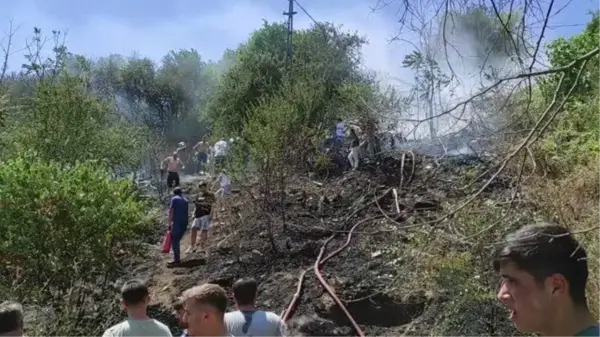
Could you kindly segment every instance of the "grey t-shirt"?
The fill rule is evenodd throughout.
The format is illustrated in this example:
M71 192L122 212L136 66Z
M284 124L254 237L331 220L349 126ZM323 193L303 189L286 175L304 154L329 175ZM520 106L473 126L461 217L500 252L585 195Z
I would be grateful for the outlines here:
M140 320L135 320L129 319L111 327L104 332L103 337L133 337L144 336L167 337L173 337L168 327L162 323L154 319Z
M236 337L247 336L245 337L274 336L286 336L286 326L279 316L274 313L258 310L240 311L236 311L225 314L225 322L229 333Z

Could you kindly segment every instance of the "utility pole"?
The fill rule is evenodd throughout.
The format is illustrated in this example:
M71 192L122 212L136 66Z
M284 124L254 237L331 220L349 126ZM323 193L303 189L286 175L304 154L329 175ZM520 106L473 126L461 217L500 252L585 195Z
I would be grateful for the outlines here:
M293 46L292 42L293 28L293 15L297 14L294 10L294 0L289 0L289 7L288 12L283 12L283 15L288 16L287 37L287 55L288 61L292 61L291 60L293 56Z

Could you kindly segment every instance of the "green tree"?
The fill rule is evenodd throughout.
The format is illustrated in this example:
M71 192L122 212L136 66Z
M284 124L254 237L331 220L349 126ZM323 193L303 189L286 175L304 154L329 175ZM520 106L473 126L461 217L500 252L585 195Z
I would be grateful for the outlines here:
M597 48L600 35L599 12L595 11L592 16L584 31L569 38L560 37L550 42L547 47L550 65L555 68L567 66L577 59ZM580 99L597 89L600 80L599 75L599 62L597 53L587 64L586 68L572 94L572 99ZM542 87L546 100L551 100L560 77L560 73L549 77L542 82ZM565 76L559 97L564 97L576 78L578 71L578 67L572 67Z
M318 123L314 116L318 116L318 122L324 122L323 115L329 118L329 123L333 122L335 115L347 114L344 103L340 101L339 89L344 83L353 82L371 83L369 79L359 70L360 58L360 48L366 41L355 34L344 33L330 24L319 24L310 29L297 31L294 40L294 58L292 63L286 62L285 25L278 23L265 23L263 28L253 33L249 40L237 49L236 62L225 74L207 108L207 115L217 133L223 135L240 133L246 121L250 119L254 105L262 99L278 94L287 78L291 81L308 83L315 96L305 105L301 113L309 118L313 124Z
M27 116L23 124L18 127L13 136L16 141L16 150L21 151L31 149L37 152L42 159L55 160L65 163L95 159L112 168L122 165L133 166L137 164L139 160L137 153L139 130L129 125L120 123L120 119L106 104L95 97L87 90L88 85L83 79L62 73L59 81L55 83L44 81L37 83L33 96L24 98L24 105L21 113Z

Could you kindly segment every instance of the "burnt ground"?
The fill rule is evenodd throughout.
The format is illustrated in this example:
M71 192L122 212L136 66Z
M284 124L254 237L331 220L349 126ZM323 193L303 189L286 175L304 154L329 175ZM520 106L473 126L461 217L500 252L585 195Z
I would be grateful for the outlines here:
M165 265L171 258L171 254L160 254L159 243L147 246L149 255L144 262L135 262L134 275L149 278L152 291L152 315L170 326L175 334L179 329L171 312L171 304L186 288L207 282L216 283L228 289L237 278L254 276L260 283L258 302L259 307L279 314L288 306L296 290L301 272L312 267L325 240L332 235L337 234L329 244L325 255L345 243L349 228L361 221L347 249L327 262L322 268L323 275L367 335L394 335L408 331L407 326L424 313L433 298L423 291L414 291L413 295L396 298L385 291L385 287L393 280L397 272L391 265L384 248L392 246L401 248L411 242L402 226L410 222L431 220L443 212L441 200L460 198L464 196L457 186L457 179L476 164L471 162L439 161L423 158L414 159L407 155L403 164L399 158L388 158L378 163L366 163L357 171L349 171L342 176L310 180L306 177L295 177L287 180L285 197L275 196L268 204L260 193L260 184L256 182L235 183L229 211L218 212L209 236L210 244L208 260L202 253L183 255L186 266L168 270ZM311 268L307 273L301 300L293 316L302 318L290 322L292 326L309 335L355 335L354 331L341 311L324 291ZM198 181L191 181L183 185L187 195L195 195ZM189 232L182 242L182 253L189 246ZM269 226L271 226L276 251L269 239ZM489 189L497 189L506 183L500 180ZM392 189L396 187L398 194L398 208Z

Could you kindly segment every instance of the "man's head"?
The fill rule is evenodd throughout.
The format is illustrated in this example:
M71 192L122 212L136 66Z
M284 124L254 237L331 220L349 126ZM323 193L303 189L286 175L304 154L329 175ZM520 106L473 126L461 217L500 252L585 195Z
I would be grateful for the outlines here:
M178 320L179 326L185 330L188 326L187 321L184 320L184 316L185 312L184 302L182 298L178 298L175 302L173 306L173 309Z
M233 285L233 290L235 301L238 306L254 306L256 299L258 287L256 280L253 278L244 278L236 281Z
M182 191L181 187L175 187L173 191L173 194L178 196L182 195L183 191Z
M23 309L20 303L9 301L4 302L0 303L0 336L23 336L24 332L24 320Z
M149 292L148 288L142 281L138 280L130 280L123 285L121 289L121 302L124 308L128 311L136 309L146 309L148 305L149 301Z
M511 314L511 318L519 330L526 333L543 333L552 324L553 318L568 310L587 309L585 290L588 274L586 252L564 227L546 224L538 224L524 227L508 235L502 244L497 248L494 260L494 269L500 273L502 281L498 294L498 299L507 306Z
M339 117L337 120L337 123L341 123L342 121L341 117L340 119Z
M205 285L196 286L187 290L183 294L183 298L185 309L184 321L188 322L188 331L191 336L217 336L223 333L224 325L224 316L227 306L228 299L225 290L219 286L214 284L203 284Z

